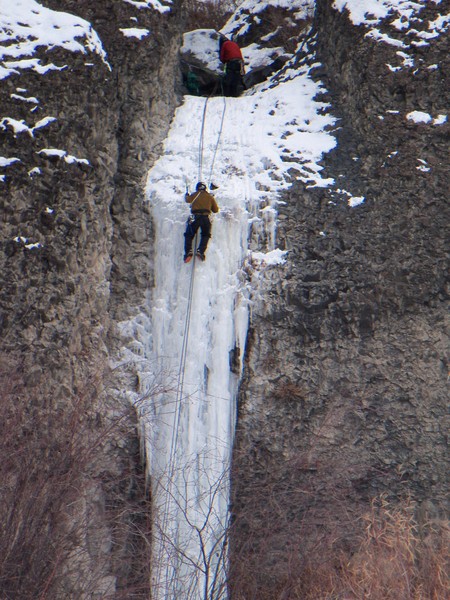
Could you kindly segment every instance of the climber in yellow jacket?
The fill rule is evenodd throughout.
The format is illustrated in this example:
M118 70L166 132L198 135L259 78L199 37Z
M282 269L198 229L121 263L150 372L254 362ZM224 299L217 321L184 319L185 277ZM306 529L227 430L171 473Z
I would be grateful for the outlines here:
M185 196L185 201L191 205L191 214L187 222L185 234L185 247L184 262L189 263L193 258L192 243L199 227L201 231L201 239L196 254L201 260L205 261L205 254L208 243L211 236L211 223L210 219L211 213L217 213L219 208L215 199L206 189L206 185L199 181L196 186L196 192L190 194L187 192Z

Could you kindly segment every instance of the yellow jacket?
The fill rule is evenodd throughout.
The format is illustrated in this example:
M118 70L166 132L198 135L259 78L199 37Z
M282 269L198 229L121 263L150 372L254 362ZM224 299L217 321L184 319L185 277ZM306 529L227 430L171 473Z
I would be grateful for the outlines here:
M186 202L191 204L191 212L195 213L198 211L199 213L210 214L211 212L215 213L219 212L219 208L215 199L211 194L204 190L200 190L202 191L197 191L189 195L187 194L185 198Z

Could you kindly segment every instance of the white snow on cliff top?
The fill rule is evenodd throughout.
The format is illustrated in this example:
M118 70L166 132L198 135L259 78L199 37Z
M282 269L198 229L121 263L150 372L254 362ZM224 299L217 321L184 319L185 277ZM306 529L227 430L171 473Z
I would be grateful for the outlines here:
M53 70L62 70L67 65L55 65L50 61L46 64L41 64L41 60L33 57L38 48L50 51L55 48L59 47L71 52L80 52L84 54L91 52L97 54L110 67L106 59L106 54L99 37L89 22L75 15L65 12L53 10L41 5L35 0L0 0L0 79L4 79L13 74L19 74L24 70L31 70L42 75ZM164 14L171 10L172 0L124 0L122 1L139 9L152 9ZM126 36L141 39L148 35L148 30L127 28L119 30Z
M48 50L60 47L71 52L92 52L98 54L106 63L106 55L99 37L88 21L68 13L52 10L44 7L34 0L15 0L12 7L12 0L0 0L0 79L4 79L14 73L18 73L23 69L32 69L40 73L62 68L52 64L40 65L40 59L29 60L35 53L38 47Z
M139 9L146 8L154 9L162 13L170 11L171 9L170 5L172 4L172 0L165 0L165 4L158 0L122 0L125 2Z
M335 0L333 4L334 8L340 11L348 11L349 17L353 24L366 26L369 30L367 35L378 41L406 48L410 45L417 46L429 45L427 41L444 33L448 30L450 21L449 15L442 15L434 21L428 21L427 30L419 31L413 27L418 20L418 15L426 6L442 4L442 0ZM402 32L401 40L381 32L376 26L388 18L392 19L389 25L395 32Z
M244 0L239 7L230 18L221 31L226 36L232 35L235 36L244 35L251 26L251 24L258 23L259 15L270 6L282 8L291 11L295 11L294 18L300 20L312 15L315 4L315 0L272 0L268 2L267 0Z
M254 14L257 14L262 12L270 6L273 7L277 7L292 10L297 10L301 11L315 3L311 0L245 0L239 4L239 8L237 12L241 13L245 11L248 11Z
M187 60L191 57L195 57L199 62L203 64L205 68L213 72L222 73L222 67L219 58L219 36L215 30L209 29L197 29L183 34L183 45L180 50L180 55Z
M236 174L241 177L241 168L250 176L255 198L263 199L269 190L274 194L290 187L295 179L300 179L310 186L328 187L333 181L322 178L320 162L324 154L330 151L337 143L331 131L335 124L335 118L327 112L329 105L314 99L324 88L309 77L309 67L298 68L291 61L287 64L282 76L275 76L266 82L253 87L237 102L233 99L227 99L223 138L227 137L239 144L239 149L245 148L245 167L240 156L236 164L232 153L223 157L219 146L215 166L215 173L222 190L226 189ZM189 149L192 145L192 136L182 135L178 129L189 131L191 116L186 105L200 101L187 96L184 108L177 111L174 126L165 146L165 153L153 170L154 175L169 154L171 165L177 161L177 171L180 176L189 177L193 167L187 168L180 146L187 144ZM223 100L210 99L207 111L212 111L212 106L216 106L215 124L220 124ZM173 185L172 178L165 174L163 179ZM221 174L216 173L220 164L222 168ZM235 118L231 117L232 110L236 111ZM174 192L167 190L167 198ZM201 99L201 106L206 101ZM213 136L211 143L216 142ZM174 138L176 142L172 148Z
M393 12L398 12L400 16L409 19L417 9L423 9L423 0L416 1L404 0L335 0L333 6L341 11L347 10L352 21L355 25L368 24L376 24Z

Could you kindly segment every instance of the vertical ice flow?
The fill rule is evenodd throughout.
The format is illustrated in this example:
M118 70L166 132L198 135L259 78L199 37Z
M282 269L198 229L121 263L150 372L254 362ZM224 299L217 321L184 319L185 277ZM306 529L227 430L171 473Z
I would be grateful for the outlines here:
M235 400L237 376L230 371L230 352L243 354L248 320L246 295L240 274L247 251L247 206L251 200L241 174L233 171L234 161L227 161L227 154L242 154L241 140L230 137L226 124L237 102L216 98L208 100L203 141L202 172L199 173L200 135L205 99L188 98L178 111L164 153L149 175L147 188L154 224L155 235L151 357L157 375L163 374L166 390L153 399L153 412L146 431L155 513L153 592L156 598L225 598L223 565L227 562L224 547L228 515L228 477L236 411ZM199 176L208 183L210 178L220 186L215 194L221 210L215 217L206 262L197 261L186 265L182 262L185 224L190 208L184 201L186 182L192 192ZM212 161L217 147L217 161L211 174ZM219 137L223 117L224 130Z
M310 79L308 69L287 69L283 77L258 86L242 98L210 98L206 106L202 168L199 174L200 135L206 99L187 96L176 113L161 157L149 173L146 190L154 225L154 280L151 284L151 320L149 338L142 339L143 326L134 321L143 360L142 380L159 382L160 392L151 396L142 408L142 419L154 504L153 595L155 599L218 599L227 597L223 584L226 558L223 546L228 516L229 467L236 412L236 394L244 351L248 320L247 273L249 249L262 251L252 254L258 264L270 264L273 269L286 253L274 251L278 192L288 189L294 179L301 179L309 185L325 187L333 181L321 179L319 160L336 144L328 130L335 120L325 110L326 104L313 100L322 87ZM185 223L190 211L184 200L186 181L192 192L198 178L219 185L216 195L221 211L215 216L205 264L199 261L186 265L182 261ZM218 150L213 170L213 156Z

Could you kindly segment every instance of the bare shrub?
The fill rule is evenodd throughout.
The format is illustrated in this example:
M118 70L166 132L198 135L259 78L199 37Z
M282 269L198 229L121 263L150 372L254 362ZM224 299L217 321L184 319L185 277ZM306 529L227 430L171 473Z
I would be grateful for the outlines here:
M144 475L139 465L139 449L137 439L135 451L112 469L106 455L124 439L130 440L133 420L127 409L109 418L97 411L99 391L102 385L100 376L90 378L84 389L72 397L68 395L66 404L51 402L44 382L31 388L25 384L26 370L18 359L0 357L0 475L0 587L2 600L47 600L80 596L110 598L148 598L149 563L149 501L146 497ZM125 559L135 555L135 562Z
M414 515L415 506L409 499L395 506L383 497L373 502L369 510L356 519L353 511L344 518L345 512L332 515L318 523L314 511L306 511L300 518L292 512L292 500L304 506L304 498L311 490L295 490L278 482L276 486L266 480L259 482L258 491L252 490L253 503L246 513L234 514L234 523L230 535L232 541L230 587L232 600L444 600L450 597L448 578L449 556L449 525L441 520L419 525ZM354 532L355 536L345 536L345 530Z
M227 556L228 515L222 513L221 504L228 494L229 469L224 466L214 474L201 464L211 456L207 451L188 458L188 456L153 480L154 548L153 558L154 568L153 575L155 596L188 600L196 599L211 600L224 600L227 596L226 588ZM193 494L192 483L200 476L204 481Z
M349 523L354 516L353 508L345 505L346 489L336 489L327 493L328 503L324 502L320 492L316 488L317 470L331 469L336 472L337 465L321 465L306 453L285 464L283 469L277 468L275 459L259 449L252 463L252 479L246 478L247 466L239 467L239 474L234 473L232 480L239 483L239 495L233 485L232 506L233 510L232 519L233 525L230 531L230 586L232 600L272 600L294 598L307 599L308 588L306 584L311 572L321 572L320 587L315 590L326 592L329 567L328 558L332 556L339 557L338 546L345 547L348 541L343 534L344 523ZM335 518L326 517L332 503L335 513ZM309 562L310 557L314 557L313 566ZM301 584L298 596L295 590Z
M445 522L432 522L419 526L414 517L414 504L409 500L397 507L382 499L373 503L370 512L363 517L365 533L359 548L349 560L342 563L340 576L337 580L337 584L346 591L350 598L369 598L375 600L441 600L449 597L450 591L448 580L449 554L449 529Z

